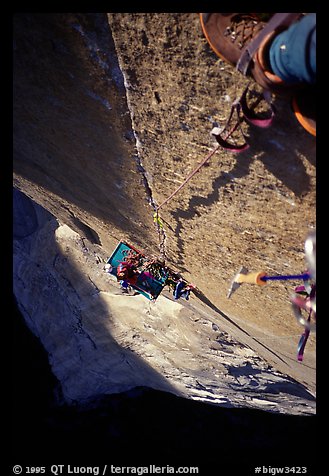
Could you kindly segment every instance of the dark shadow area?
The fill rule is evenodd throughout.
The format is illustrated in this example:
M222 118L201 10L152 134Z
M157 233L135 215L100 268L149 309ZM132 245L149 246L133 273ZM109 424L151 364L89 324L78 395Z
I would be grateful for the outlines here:
M273 355L278 359L284 363L287 364L283 358L276 352L272 349L256 338L251 336L247 331L240 326L226 314L215 305L212 302L203 292L196 288L193 292L197 298L222 317L229 322L238 329L249 337L252 337L253 340L257 342L257 344L261 346ZM310 398L310 394L305 387L305 390L301 385L301 393L307 395L307 398ZM291 381L300 386L301 384L296 381L295 382L293 378ZM237 372L236 368L233 368L232 372ZM244 370L240 369L243 374ZM314 401L313 397L312 398Z
M170 393L170 384L152 369L134 353L129 352L130 366L135 361L138 368L168 391L161 391L141 386L125 392L94 398L83 404L76 401L69 405L64 403L60 383L52 373L46 350L28 328L14 298L13 303L11 390L11 447L10 458L12 463L25 465L69 464L78 466L108 464L142 466L153 464L191 466L199 466L199 474L208 474L209 470L233 471L237 469L254 472L254 467L261 465L292 465L307 466L309 473L315 462L317 416L295 416L272 413L258 410L225 408L181 398ZM301 453L300 446L292 444L300 434L313 435L308 441L308 453ZM72 325L81 336L82 331L90 338L86 330L82 328L81 317L73 314ZM104 326L104 334L109 332ZM109 352L115 348L113 343Z
M261 465L306 466L310 475L315 467L317 417L290 416L245 409L229 409L184 399L171 394L168 382L132 352L129 360L135 359L136 364L168 390L158 391L143 387L91 401L85 406L75 403L70 406L63 403L60 384L52 373L45 349L27 327L14 299L13 311L11 387L11 444L10 459L13 464L40 466L46 464L87 464L148 465L152 464L200 466L200 474L234 474L234 470L244 468L241 474L254 474L254 468ZM142 242L144 230L139 235L129 217L139 220L141 216L129 203L129 185L123 184L123 178L129 179L126 168L126 159L132 148L124 129L131 131L131 123L126 108L104 93L113 87L124 97L123 79L114 54L114 45L106 20L105 13L70 18L69 26L60 14L23 14L19 17L14 42L16 77L14 122L15 144L15 171L19 174L96 217L117 225ZM230 174L223 173L214 181L212 193L204 199L193 195L188 211L175 211L176 233L179 237L183 221L192 217L199 205L209 205L219 199L219 190L233 178L247 174L251 159L246 155L240 157ZM84 43L84 38L79 29L82 23L85 31L96 32L95 43L88 43L98 69L101 59L113 68L115 81L109 86L102 83L102 73L85 74L84 67L89 61L80 51L79 42ZM32 217L23 216L22 229L15 237L32 236L36 225ZM100 243L97 233L77 218L76 227L94 243ZM286 179L297 196L308 189L302 166L298 173L304 180L306 188L296 188L292 177ZM114 191L110 197L109 178L114 185L122 188L128 200L124 200ZM273 166L271 154L267 151L263 161L269 169ZM120 118L119 123L109 123L109 108L108 100L115 118ZM203 295L201 300L232 322ZM76 316L75 331L81 333L81 316ZM146 198L145 189L132 187L140 197ZM304 435L307 440L307 453L301 447L300 442ZM184 252L184 241L179 239L179 250ZM59 252L54 260L54 267L61 261ZM290 165L300 167L295 156ZM283 168L276 171L281 180ZM109 156L109 145L113 153Z
M25 318L30 324L32 329L40 324L34 322L40 320L39 305L43 309L45 319L50 319L46 312L51 313L53 305L56 309L60 328L66 331L61 337L69 340L64 342L52 337L52 345L66 346L70 343L78 354L81 367L85 371L85 363L82 356L89 354L91 344L96 360L99 356L96 352L101 352L102 360L101 364L107 363L109 373L117 365L123 365L133 382L135 378L151 382L155 385L168 391L173 390L170 383L136 354L128 349L122 348L111 335L106 324L110 320L109 311L100 297L97 302L97 323L102 339L98 336L93 338L92 329L88 332L88 322L83 322L82 300L99 293L99 290L88 276L83 274L76 264L71 261L60 248L56 242L55 231L58 227L58 223L50 213L38 205L23 194L15 194L13 205L14 216L25 216L26 231L30 230L29 212L34 217L38 212L39 216L39 226L35 231L35 236L24 234L23 222L13 222L14 237L17 225L21 234L28 237L17 239L23 245L23 249L15 253L21 253L19 267L25 266L28 262L30 282L14 282L14 292L22 293L22 306L24 307L25 292L28 297L24 310ZM43 226L47 226L47 258L39 249L35 250L33 241L38 239L37 234L42 232ZM14 271L14 279L21 280L18 270L16 275ZM75 335L78 340L82 338L77 346L75 339L71 340ZM14 269L17 269L15 261L19 258L14 256ZM89 340L86 347L84 339ZM104 315L104 320L98 317ZM26 198L23 202L21 195ZM15 298L19 300L19 294Z
M92 358L97 358L97 352L100 352L102 369L100 385L111 387L111 381L125 387L136 382L144 382L169 392L174 390L170 383L135 353L126 348L121 347L111 335L105 324L109 318L108 310L99 298L97 314L108 318L97 320L102 337L97 339L91 333L80 309L81 298L78 289L89 289L90 295L100 292L91 280L77 269L71 274L76 265L69 263L70 273L65 275L62 266L67 266L67 258L55 242L54 233L59 224L50 213L29 199L25 194L13 192L13 236L17 237L15 243L21 243L24 250L19 252L23 258L19 266L29 266L31 284L15 273L15 261L18 257L14 256L13 295L13 312L11 348L11 437L12 461L23 458L27 463L41 464L41 458L55 457L57 450L67 456L80 454L80 446L84 447L83 438L88 438L89 454L93 455L94 443L105 449L106 441L101 442L102 424L98 419L99 429L85 427L85 411L98 406L98 402L89 401L77 412L78 402L71 398L71 406L65 402L60 383L52 372L48 359L52 357L54 366L69 365L60 361L60 356L53 357L57 346L71 346L68 357L73 359L76 372L88 372L88 363L83 360L90 351ZM55 332L61 327L61 338L54 336L50 339L53 350L49 356L41 342L29 329L37 329L41 321L45 321L53 318L52 307L57 307L56 318L60 323ZM49 227L46 235L48 260L42 261L42 254L38 254L37 261L29 256L38 232L45 226ZM123 379L111 371L118 366L122 366L122 372L128 374ZM88 394L95 395L95 391L86 389ZM61 276L61 280L53 279L57 273ZM112 416L116 405L108 410ZM99 416L107 413L107 409L102 409ZM37 227L31 232L31 222ZM104 374L107 369L109 382ZM94 363L93 371L97 372L97 367ZM20 292L23 296L19 306ZM25 218L16 221L17 216ZM14 246L14 254L18 252Z
M275 382L268 384L264 390L260 390L260 397L262 393L267 394L278 394L282 392L296 396L315 402L315 398L310 394L308 390L301 385L297 383L294 379L290 378L290 382L281 382L277 383ZM250 376L251 374L256 381L258 373L259 375L259 370L252 367L251 363L246 363L245 365L238 367L234 366L230 366L228 370L230 374L237 378L242 377L246 375ZM241 388L240 391L244 391Z
M84 216L94 217L106 223L110 223L134 237L136 241L143 242L143 231L135 224L145 222L145 209L135 204L148 202L147 192L141 181L141 174L138 169L134 136L125 93L124 79L120 69L106 13L15 13L13 21L13 130L14 174L34 184L36 189L42 187L52 196L51 205L56 217L67 223L94 243L99 243L99 238L92 225L77 215L79 209L85 211ZM64 204L72 204L72 211Z
M142 465L159 464L169 465L178 464L186 466L197 465L202 475L210 474L202 471L210 468L220 474L228 470L234 475L234 469L243 468L246 474L253 474L255 465L289 465L307 466L309 474L313 474L317 451L317 417L290 416L248 409L229 409L184 399L165 392L157 391L141 387L124 393L111 395L92 401L88 407L60 405L54 399L55 392L60 393L59 384L51 372L46 353L40 343L27 328L14 301L13 326L12 382L12 436L11 461L22 465L67 464L75 465L92 464ZM300 438L307 438L307 452L301 451Z
M262 161L267 171L272 174L297 197L301 197L309 191L310 187L310 178L300 157L301 154L308 160L311 165L315 166L316 162L316 138L311 135L300 126L295 116L289 103L281 98L275 98L274 103L277 113L272 126L266 129L260 129L251 125L248 130L250 147L249 152L250 156L257 156L258 160Z
M72 212L70 212L73 222L76 226L76 227L87 240L94 244L101 245L101 242L97 232L90 227L72 214Z
M13 231L13 235L14 239L18 239L26 237L30 235L35 232L38 227L38 221L36 212L35 212L33 204L29 198L17 189L13 188L13 201L17 204L13 211L14 211L13 221L15 224L15 228Z

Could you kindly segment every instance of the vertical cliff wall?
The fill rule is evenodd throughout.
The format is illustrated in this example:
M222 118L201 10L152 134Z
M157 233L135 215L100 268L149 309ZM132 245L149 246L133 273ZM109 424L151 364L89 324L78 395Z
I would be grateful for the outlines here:
M214 146L210 133L214 123L224 124L232 102L248 82L214 55L203 36L197 13L111 13L81 14L75 13L14 15L14 186L54 215L61 224L66 224L109 255L120 238L126 239L150 253L159 253L159 236L153 221L152 199L159 204L174 190ZM246 126L251 148L237 156L222 149L161 212L164 223L166 260L197 285L209 304L262 344L259 348L286 372L315 387L315 338L310 338L307 351L308 367L296 363L296 346L301 330L291 313L290 284L274 283L263 288L241 287L229 301L226 296L232 278L242 264L253 270L263 270L270 274L295 274L305 270L304 241L309 230L315 228L315 140L298 125L285 101L275 98L277 113L273 126L265 131Z

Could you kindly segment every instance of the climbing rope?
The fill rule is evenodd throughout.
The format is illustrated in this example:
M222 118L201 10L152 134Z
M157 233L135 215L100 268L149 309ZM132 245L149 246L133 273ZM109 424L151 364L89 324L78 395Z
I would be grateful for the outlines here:
M242 93L240 97L233 101L229 116L223 128L214 127L211 133L219 144L214 149L210 151L197 167L193 170L179 187L159 205L155 207L154 220L160 228L164 228L159 216L159 210L166 204L181 190L221 147L232 152L239 153L248 149L249 145L242 128L242 123L244 120L258 127L265 128L269 127L272 123L274 117L275 111L268 91L263 91L259 96L251 108L247 102L247 95L249 90L250 84L248 84ZM264 99L268 105L270 113L268 117L261 117L254 112L255 107ZM239 129L245 141L241 144L229 142L229 140L238 129ZM236 116L236 121L231 125L234 115Z
M167 256L166 255L166 245L165 247L166 235L164 229L162 220L161 219L158 214L158 210L157 208L153 216L155 224L156 224L159 238L159 246L160 258L164 261L166 261Z
M189 182L221 147L231 152L238 153L242 152L248 149L249 145L246 137L243 131L242 122L245 121L255 126L262 128L266 128L271 125L275 114L275 110L271 100L271 96L269 92L265 90L261 93L256 92L257 98L253 105L249 106L247 98L249 92L250 82L238 98L233 101L229 116L223 128L215 127L212 129L211 134L216 140L218 144L215 148L210 151L206 156L186 178L180 186L175 190L158 206L153 203L154 212L153 217L154 223L156 224L159 237L159 247L161 258L166 260L166 248L165 246L166 236L163 224L163 221L159 215L159 210L165 205L180 191L186 186ZM255 113L255 109L263 99L268 105L267 117ZM244 142L237 144L233 134L239 130Z
M155 212L153 216L154 221L157 227L159 238L159 246L160 254L162 259L166 260L166 252L165 243L166 237L163 225L163 222L159 215L159 210L175 196L193 177L205 164L216 152L219 148L219 144L207 155L197 167L193 170L179 187L168 197L158 206L155 206Z
M167 198L158 206L156 207L157 221L158 219L158 212L160 208L161 208L167 203L182 189L205 164L217 151L219 149L219 145L218 145L207 155L197 167L193 170L179 187Z

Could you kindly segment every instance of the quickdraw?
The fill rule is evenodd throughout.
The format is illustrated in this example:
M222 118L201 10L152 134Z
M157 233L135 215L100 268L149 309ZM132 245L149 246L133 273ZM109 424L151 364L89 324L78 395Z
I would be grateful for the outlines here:
M305 347L311 331L315 331L316 327L315 320L316 322L315 294L316 296L316 286L311 284L304 284L306 285L295 287L295 294L291 297L292 307L295 316L299 324L304 325L304 331L301 336L297 348L297 357L298 361L302 361L303 359ZM308 317L304 318L304 313L306 313Z
M271 99L271 93L264 89L262 93L254 92L257 96L256 100L252 106L249 105L247 100L250 84L250 82L243 91L240 97L233 101L228 119L225 125L222 129L216 127L212 130L212 134L216 139L220 146L229 151L239 153L247 150L250 146L247 138L243 131L242 124L245 121L259 128L267 128L271 126L276 112ZM238 145L229 141L229 139L233 137L234 132L239 129L243 138L243 143ZM256 113L255 109L261 101L265 101L267 105L266 118L263 113ZM235 114L236 118L236 122L231 127L231 122Z
M244 120L253 125L262 128L266 128L271 125L275 115L275 109L271 101L271 94L264 90L257 98L252 106L249 105L247 98L250 84L248 84L242 93L240 97L233 102L227 122L223 128L215 127L212 129L211 134L217 140L218 145L211 151L205 157L176 190L159 205L154 207L155 211L153 215L153 220L156 225L161 236L161 242L163 248L163 223L159 214L159 210L175 196L193 177L209 160L217 151L221 147L232 152L239 153L248 149L249 145L246 137L243 131L242 124ZM268 106L267 118L260 114L256 114L255 107L264 99ZM243 137L243 144L232 143L233 135L238 129ZM231 126L234 116L236 116L236 122Z
M310 280L305 280L304 285L295 288L295 293L292 295L291 300L293 312L298 322L299 323L304 326L304 331L299 340L297 351L297 357L298 361L302 361L306 344L311 331L316 331L316 251L316 232L314 231L307 236L305 243L305 256L309 271L310 271ZM307 317L305 318L305 313Z
M274 106L272 102L271 93L267 90L263 90L262 94L258 94L258 96L255 102L251 108L247 102L247 96L249 89L249 84L242 94L239 101L240 102L241 110L246 121L257 127L263 128L267 128L271 126L273 122L275 115L276 111ZM267 103L268 109L267 111L268 117L263 117L263 115L257 114L255 113L255 109L263 99Z

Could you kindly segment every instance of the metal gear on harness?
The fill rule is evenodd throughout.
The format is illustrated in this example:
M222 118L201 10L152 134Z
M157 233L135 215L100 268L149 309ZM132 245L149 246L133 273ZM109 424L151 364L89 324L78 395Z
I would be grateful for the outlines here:
M256 100L251 104L248 102L250 93L250 83L249 83L238 98L233 101L230 113L225 125L223 128L215 127L211 133L213 135L220 146L229 151L237 153L243 152L249 148L248 139L243 131L242 124L245 120L248 123L260 128L266 128L271 126L275 115L275 108L273 104L270 92L265 90L261 93L254 92L254 96L256 96ZM239 144L230 140L238 128L243 138L243 142ZM267 106L267 112L257 113L255 110L261 101L265 102ZM235 123L233 120L235 115Z

